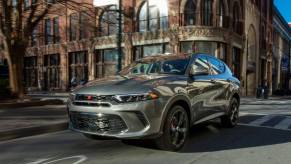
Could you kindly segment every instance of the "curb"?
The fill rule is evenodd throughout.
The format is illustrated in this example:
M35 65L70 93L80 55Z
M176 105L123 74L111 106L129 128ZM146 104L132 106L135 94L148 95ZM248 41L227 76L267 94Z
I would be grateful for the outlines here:
M0 109L13 108L18 108L27 107L36 106L53 105L62 105L66 104L61 100L55 99L49 99L51 100L35 101L26 102L12 103L1 103L0 105Z
M35 127L30 127L18 129L1 132L0 133L0 141L4 141L13 139L25 137L37 135L48 133L56 132L58 131L62 131L68 129L68 122L66 121L67 122L56 123L58 124L47 125Z

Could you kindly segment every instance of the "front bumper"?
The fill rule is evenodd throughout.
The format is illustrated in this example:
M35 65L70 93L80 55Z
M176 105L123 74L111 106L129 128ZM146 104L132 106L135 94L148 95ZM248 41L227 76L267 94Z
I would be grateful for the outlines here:
M121 104L98 105L92 106L84 106L68 101L68 111L70 118L69 128L74 131L78 132L106 137L124 139L131 139L150 138L159 136L161 127L163 111L163 104L160 98L157 100L152 100L133 103Z

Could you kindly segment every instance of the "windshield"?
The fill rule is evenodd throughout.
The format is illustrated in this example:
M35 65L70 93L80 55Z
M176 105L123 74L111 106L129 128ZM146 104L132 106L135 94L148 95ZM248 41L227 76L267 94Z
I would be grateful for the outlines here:
M149 74L157 74L155 73L162 74L173 74L180 75L185 74L185 72L187 68L189 62L189 58L186 58L182 59L172 59L161 61L142 61L136 62L131 65L119 73L122 75L130 75Z

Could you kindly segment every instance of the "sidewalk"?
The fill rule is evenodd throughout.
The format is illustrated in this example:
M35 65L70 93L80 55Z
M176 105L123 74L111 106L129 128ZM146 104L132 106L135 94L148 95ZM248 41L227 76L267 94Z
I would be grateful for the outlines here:
M290 100L291 102L291 96L272 96L267 99L259 98L259 99L255 97L242 97L241 100L241 105L266 105L271 104L273 105L285 103L291 103L287 101ZM281 101L284 100L284 102Z
M68 118L66 109L64 105L47 105L43 106L39 106L19 108L12 108L0 109L0 141L12 139L29 136L46 133L64 130L68 128Z

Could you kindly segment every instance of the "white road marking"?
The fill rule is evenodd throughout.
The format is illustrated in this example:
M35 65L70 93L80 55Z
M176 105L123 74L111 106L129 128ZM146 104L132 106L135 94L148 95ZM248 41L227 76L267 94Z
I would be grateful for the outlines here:
M275 117L274 115L266 115L268 116L264 116L249 123L248 124L257 126L261 125L266 122Z
M286 118L280 122L275 126L274 127L274 128L283 129L288 129L289 127L290 125L291 127L291 118Z
M238 125L248 126L253 127L258 127L262 128L263 126L263 128L274 129L279 130L290 131L291 133L291 129L281 129L273 127L267 126L253 125L241 123L238 123Z
M26 164L50 164L59 163L60 161L64 161L63 162L67 160L75 159L75 162L71 164L80 164L84 162L88 159L86 156L82 155L78 155L78 156L65 157L63 158L51 160L54 158L40 159L34 162L28 163Z
M52 158L47 158L45 159L40 159L34 162L26 163L29 164L40 164L44 162L49 160L50 159Z

